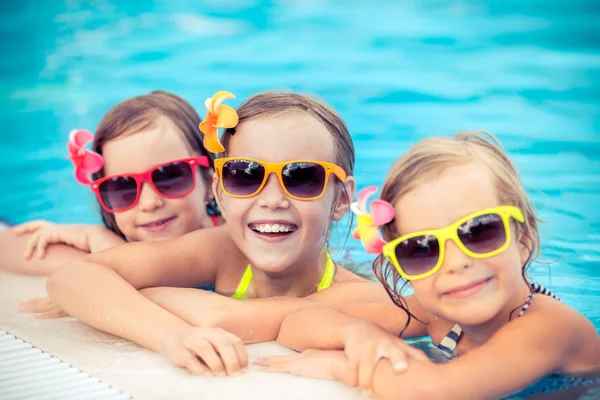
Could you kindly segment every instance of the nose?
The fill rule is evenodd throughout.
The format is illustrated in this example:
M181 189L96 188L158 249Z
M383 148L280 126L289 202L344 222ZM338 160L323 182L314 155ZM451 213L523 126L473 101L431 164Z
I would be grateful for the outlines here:
M275 174L271 174L267 179L265 185L259 194L258 202L259 206L273 210L278 209L284 209L289 207L289 200L282 188L277 176Z
M448 274L457 274L462 273L466 270L472 267L473 259L466 254L451 240L447 240L445 244L445 252L444 259L442 263L441 271Z
M162 207L164 204L164 200L162 196L161 196L152 189L147 182L142 183L140 195L138 202L138 205L141 211L147 212L151 212L157 209Z

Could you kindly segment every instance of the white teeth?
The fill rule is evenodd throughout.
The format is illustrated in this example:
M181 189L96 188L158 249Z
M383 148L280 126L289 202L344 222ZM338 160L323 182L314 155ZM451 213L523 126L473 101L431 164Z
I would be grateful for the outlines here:
M250 228L256 231L263 233L283 233L292 232L296 230L294 226L290 225L276 224L250 224Z

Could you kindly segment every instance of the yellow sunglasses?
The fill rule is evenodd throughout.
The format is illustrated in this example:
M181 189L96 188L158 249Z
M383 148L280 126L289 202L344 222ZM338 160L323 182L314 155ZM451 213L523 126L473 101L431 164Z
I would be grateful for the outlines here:
M504 251L510 243L511 239L510 218L523 223L524 219L522 211L518 208L513 206L500 206L475 212L444 228L421 231L402 236L389 242L382 247L383 255L391 262L402 277L407 280L415 280L425 278L433 275L441 268L445 254L445 244L447 240L452 240L467 256L475 258L485 258L494 256Z
M342 168L332 163L312 160L297 160L278 163L271 163L255 159L245 158L231 158L215 159L214 164L217 175L221 183L222 190L229 196L240 198L247 198L257 195L263 188L270 174L275 172L284 191L289 197L300 200L314 200L319 198L324 194L331 172L341 181L345 182L346 174Z

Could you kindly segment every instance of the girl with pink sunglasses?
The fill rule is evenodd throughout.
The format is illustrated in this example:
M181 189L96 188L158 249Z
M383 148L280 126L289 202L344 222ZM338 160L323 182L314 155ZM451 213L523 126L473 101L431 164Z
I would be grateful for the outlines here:
M28 222L0 233L0 244L3 257L1 268L34 275L48 275L68 261L127 242L167 240L201 228L220 225L224 222L216 205L211 188L214 156L203 147L203 134L197 129L201 118L184 99L166 92L156 91L149 94L130 98L116 105L103 117L94 136L89 131L81 130L71 132L68 145L69 157L75 166L75 176L78 182L89 187L96 196L104 225L60 225L45 221ZM92 142L92 151L84 149L88 142Z

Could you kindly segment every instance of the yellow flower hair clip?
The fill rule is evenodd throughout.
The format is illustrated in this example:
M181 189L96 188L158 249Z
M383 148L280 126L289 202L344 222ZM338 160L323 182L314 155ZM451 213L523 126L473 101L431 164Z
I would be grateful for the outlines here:
M380 236L378 232L378 227L388 223L393 220L395 212L393 207L386 201L380 199L371 201L369 205L371 210L370 214L367 204L370 197L377 191L377 187L373 186L363 188L359 193L357 202L351 203L351 209L357 216L357 224L355 229L352 234L352 238L360 239L367 253L376 254L381 253L383 247L386 243Z
M203 145L209 151L215 153L219 153L225 150L219 140L218 133L218 128L234 128L238 123L239 119L235 110L228 106L222 104L224 100L236 97L231 93L226 91L218 91L210 98L206 99L205 104L207 110L207 114L199 126L200 130L205 134Z

